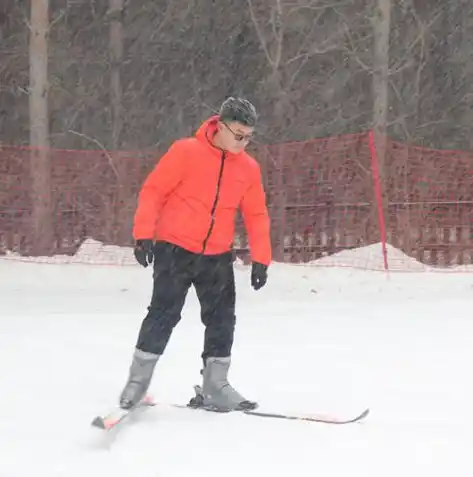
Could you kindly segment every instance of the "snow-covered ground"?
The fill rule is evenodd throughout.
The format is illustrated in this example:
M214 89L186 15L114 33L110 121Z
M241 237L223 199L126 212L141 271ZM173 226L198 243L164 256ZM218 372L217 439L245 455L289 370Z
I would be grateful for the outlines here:
M262 410L350 415L370 406L371 413L363 424L340 426L262 419L237 414L219 415L161 407L151 408L109 440L89 425L93 417L114 405L125 380L138 329L151 293L151 270L131 265L129 250L106 249L119 265L66 263L60 258L53 264L17 260L13 255L0 260L0 477L82 477L109 476L120 477L267 476L361 476L366 477L473 476L473 463L470 456L473 418L473 314L473 274L397 273L387 277L384 273L316 266L272 265L267 287L256 293L249 286L249 268L237 263L238 321L231 380L249 398L259 400ZM196 296L191 291L182 318L156 371L151 391L162 402L187 402L199 377L203 333ZM81 261L109 263L89 252Z

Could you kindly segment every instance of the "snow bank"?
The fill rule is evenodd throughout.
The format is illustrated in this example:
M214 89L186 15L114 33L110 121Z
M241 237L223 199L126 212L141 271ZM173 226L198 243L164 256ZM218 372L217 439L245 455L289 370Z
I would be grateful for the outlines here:
M347 250L310 262L310 265L324 268L333 267L347 267L374 270L384 270L384 260L381 242L371 245ZM388 244L387 247L387 254L389 269L400 271L426 271L430 268L404 253L400 250Z
M85 264L119 266L138 266L135 260L132 248L107 245L93 239L87 239L81 245L75 255L57 255L50 257L25 257L9 251L5 256L0 256L0 260L9 260L40 263L62 264L66 263L75 264ZM303 264L308 267L327 268L352 268L361 270L384 271L384 261L381 242L370 245L346 250ZM460 266L448 268L436 268L427 266L394 247L388 244L387 251L389 271L416 272L473 272L473 266ZM240 267L246 267L238 258L236 264Z
M7 260L29 262L39 263L66 264L70 263L77 264L109 265L128 266L138 266L134 256L132 247L122 247L111 245L106 245L99 241L92 239L86 239L81 245L75 255L61 255L32 257L24 256L9 251L5 256L0 256L0 260ZM243 265L243 261L237 260L238 264Z
M3 257L0 258L4 260L11 260L32 262L39 263L53 263L57 264L72 263L83 264L106 265L137 265L133 253L132 247L122 247L110 245L106 245L93 239L86 239L80 246L75 255L57 255L50 257L26 257L15 253L9 252Z

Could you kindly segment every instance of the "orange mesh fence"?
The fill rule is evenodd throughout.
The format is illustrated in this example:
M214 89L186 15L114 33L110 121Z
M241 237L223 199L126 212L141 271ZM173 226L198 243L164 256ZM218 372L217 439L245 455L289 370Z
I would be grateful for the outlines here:
M56 254L74 254L85 239L92 238L103 243L123 246L132 244L131 233L132 219L136 203L136 197L143 179L155 163L154 152L122 152L58 150L48 150L51 167L50 183L51 187L51 197L50 212L52 220L50 243L46 251L49 255ZM27 148L3 147L0 150L0 232L0 250L14 252L27 256L34 256L46 252L39 249L35 240L32 219L35 204L32 192L33 173L32 162L34 158L33 151Z
M261 164L271 218L274 256L277 261L325 266L344 266L376 270L421 270L473 264L472 194L473 186L473 152L436 151L406 145L388 140L385 157L375 150L371 132L303 142L254 146L251 151ZM56 257L49 260L111 263L134 263L130 250L121 248L132 246L131 230L137 195L143 180L159 158L158 151L96 151L48 150L50 165L50 201L39 211L35 195L35 151L27 148L1 146L0 151L0 254L9 259L44 260L43 256ZM234 245L237 253L244 261L249 257L246 234L240 216ZM47 215L46 241L38 241L38 226Z
M361 134L297 143L260 147L256 154L262 163L272 223L272 231L274 254L275 260L289 262L307 262L316 260L353 247L359 247L380 241L379 229L375 212L370 152L367 134ZM367 267L368 263L359 263L360 266Z
M389 200L387 215L387 240L389 244L422 263L435 267L448 267L462 265L473 265L473 152L431 150L389 141L388 146L385 187ZM395 267L395 261L390 260L390 267Z

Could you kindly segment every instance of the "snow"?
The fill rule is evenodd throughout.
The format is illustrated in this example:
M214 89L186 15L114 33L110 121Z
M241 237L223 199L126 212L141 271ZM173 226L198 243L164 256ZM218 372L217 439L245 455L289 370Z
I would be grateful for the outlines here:
M106 245L94 239L88 238L80 246L77 251L73 256L67 255L56 255L52 257L25 257L13 252L8 252L3 259L9 260L40 263L57 264L71 263L76 264L113 265L136 265L136 261L133 255L133 249L130 247L121 247L110 245Z
M239 415L215 415L160 406L146 411L111 439L89 426L92 419L115 403L126 376L136 336L150 296L152 271L133 264L129 249L115 249L90 241L82 256L28 260L10 255L0 260L0 370L2 379L0 417L0 477L112 476L116 477L259 476L358 476L472 476L470 427L473 420L473 386L470 378L473 359L473 321L470 313L473 297L473 277L467 273L450 274L417 272L388 274L330 266L273 264L267 286L256 293L249 287L249 268L237 262L238 322L231 375L232 383L250 398L259 400L262 410L350 415L370 406L371 413L363 424L340 426L262 419ZM157 369L151 390L161 402L187 402L198 379L203 332L195 293L190 292L181 320ZM358 249L360 263L376 250ZM349 251L352 261L357 259L357 251Z
M79 264L137 266L132 247L121 247L110 245L106 245L96 240L89 238L82 242L75 255L56 255L52 257L26 257L10 251L0 258L5 260L51 264ZM383 248L381 242L369 245L346 250L314 260L302 266L308 266L322 268L351 268L360 270L385 271L384 264ZM389 272L417 272L442 273L473 272L473 265L455 266L447 268L429 267L387 243L386 248L389 267ZM236 263L243 263L238 259Z
M3 260L55 264L79 264L137 266L132 247L121 247L110 245L106 245L96 240L89 238L82 242L75 255L56 255L52 257L27 257L8 251L2 258ZM352 268L362 270L385 271L384 264L383 248L381 242L369 245L346 250L317 259L303 265L321 268ZM387 243L386 248L389 267L389 272L427 272L432 273L473 272L473 265L448 267L450 268L429 267Z
M311 265L325 268L328 267L345 267L349 266L353 268L364 269L368 269L378 271L384 271L384 260L381 242L371 245L347 250L328 256L322 258L312 262ZM426 271L430 269L425 265L392 246L388 244L386 246L388 260L389 270L394 271Z

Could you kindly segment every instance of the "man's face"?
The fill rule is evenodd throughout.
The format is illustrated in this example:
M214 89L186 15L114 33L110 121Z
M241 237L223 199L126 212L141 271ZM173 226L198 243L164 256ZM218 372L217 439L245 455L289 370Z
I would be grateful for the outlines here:
M232 153L238 153L245 149L245 148L253 136L254 128L237 122L229 122L227 123L219 122L219 133L223 148Z

